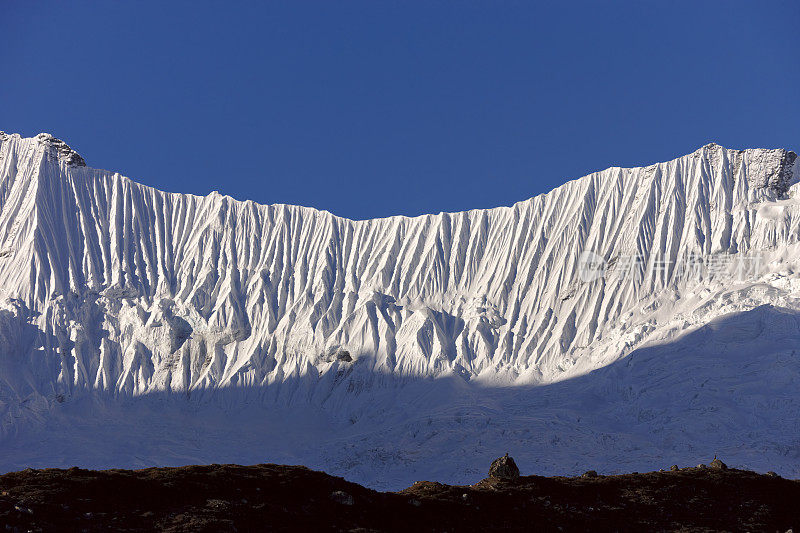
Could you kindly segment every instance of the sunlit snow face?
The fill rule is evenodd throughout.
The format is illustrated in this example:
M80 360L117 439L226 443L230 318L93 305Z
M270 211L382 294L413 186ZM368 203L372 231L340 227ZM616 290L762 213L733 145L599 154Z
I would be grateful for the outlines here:
M579 257L578 273L581 280L588 283L599 279L604 275L606 267L606 261L598 254L589 250L584 250Z

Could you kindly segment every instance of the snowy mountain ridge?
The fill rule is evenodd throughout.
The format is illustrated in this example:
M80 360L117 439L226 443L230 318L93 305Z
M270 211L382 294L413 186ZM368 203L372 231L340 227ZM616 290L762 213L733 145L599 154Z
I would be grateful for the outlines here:
M607 367L637 349L672 341L725 315L771 306L800 311L800 285L794 271L800 252L800 198L795 196L800 169L795 153L780 149L728 150L712 143L675 160L638 168L608 168L509 207L432 215L352 221L306 207L255 204L214 193L205 197L157 191L109 171L92 169L66 144L45 133L30 139L0 133L0 400L6 433L15 431L26 421L95 391L122 399L148 395L203 396L221 390L264 391L288 405L300 401L323 405L429 378L450 378L483 386L556 384ZM586 251L605 265L599 275L586 279ZM736 258L756 259L757 269L735 278ZM688 276L686 264L701 265Z

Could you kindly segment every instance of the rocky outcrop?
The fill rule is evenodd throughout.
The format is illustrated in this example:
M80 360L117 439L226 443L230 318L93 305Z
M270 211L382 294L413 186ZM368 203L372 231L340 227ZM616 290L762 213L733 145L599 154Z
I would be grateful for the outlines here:
M85 167L86 163L82 156L75 151L66 143L60 139L58 139L47 133L40 133L36 138L39 143L45 146L50 156L71 166Z
M507 454L504 456L494 460L491 464L489 471L489 477L492 478L506 480L516 479L520 476L520 472L514 460Z
M709 468L716 470L727 470L727 465L722 461L716 457L709 463Z

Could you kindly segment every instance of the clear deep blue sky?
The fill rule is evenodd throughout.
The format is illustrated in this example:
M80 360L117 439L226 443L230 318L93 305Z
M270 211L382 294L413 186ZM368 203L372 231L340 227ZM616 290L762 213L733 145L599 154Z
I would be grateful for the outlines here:
M305 204L352 218L431 213L510 204L547 191L569 179L614 165L635 166L674 158L713 140L727 147L800 147L800 1L645 2L308 2L294 1L261 3L187 2L3 2L0 6L0 73L0 129L29 136L45 130L67 141L94 167L110 169L164 190L205 194L213 190L256 202Z

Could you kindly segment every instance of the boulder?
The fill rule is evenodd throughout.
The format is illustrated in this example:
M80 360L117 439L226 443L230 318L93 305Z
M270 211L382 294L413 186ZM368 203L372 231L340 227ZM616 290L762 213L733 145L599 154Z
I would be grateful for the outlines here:
M330 496L331 500L337 503L344 505L353 506L354 502L353 496L343 491L334 491Z
M506 454L504 456L494 460L491 464L489 471L489 477L499 479L517 479L520 475L519 470L513 459Z
M676 465L672 465L670 468L671 471L678 471L679 469L680 468Z
M709 463L710 468L717 470L727 470L727 465L719 459L715 457L711 462L710 465Z

